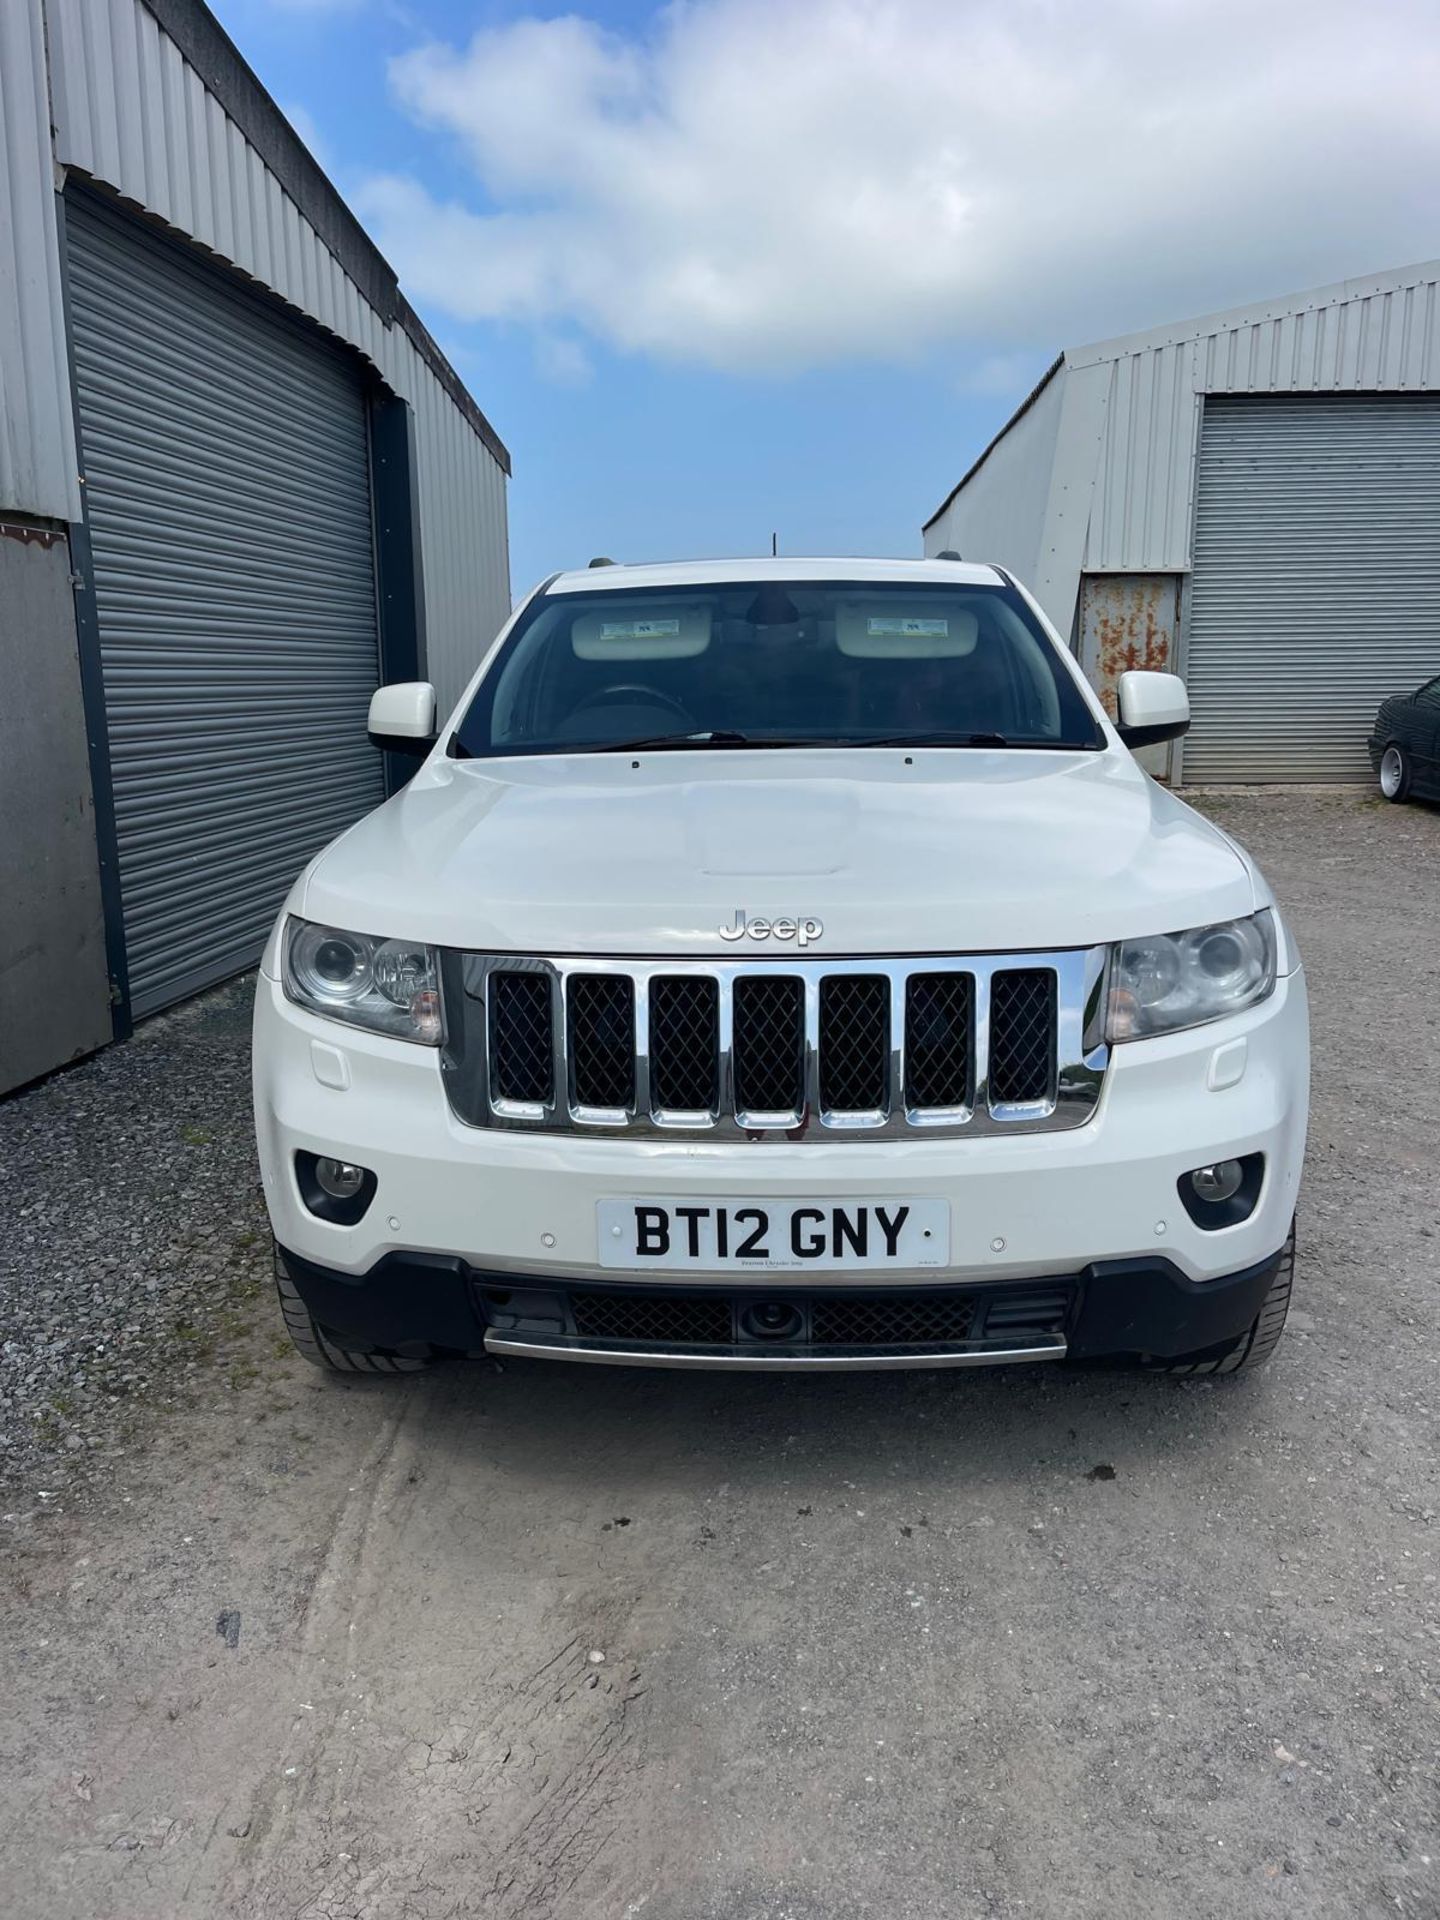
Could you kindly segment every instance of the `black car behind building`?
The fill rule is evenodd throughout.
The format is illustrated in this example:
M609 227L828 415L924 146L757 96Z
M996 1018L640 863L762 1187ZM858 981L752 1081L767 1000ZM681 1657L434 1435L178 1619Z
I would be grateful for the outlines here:
M1381 704L1368 745L1384 797L1395 802L1413 798L1440 800L1440 675L1423 684L1414 694L1394 696Z

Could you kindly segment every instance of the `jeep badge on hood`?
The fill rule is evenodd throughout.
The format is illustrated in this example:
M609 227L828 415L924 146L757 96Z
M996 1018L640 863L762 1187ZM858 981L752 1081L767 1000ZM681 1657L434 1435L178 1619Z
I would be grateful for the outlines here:
M771 938L782 941L794 940L801 949L823 936L823 922L813 918L779 918L772 921L764 918L748 919L743 909L737 909L734 924L728 927L722 925L718 930L721 938L733 942L746 937L759 941Z

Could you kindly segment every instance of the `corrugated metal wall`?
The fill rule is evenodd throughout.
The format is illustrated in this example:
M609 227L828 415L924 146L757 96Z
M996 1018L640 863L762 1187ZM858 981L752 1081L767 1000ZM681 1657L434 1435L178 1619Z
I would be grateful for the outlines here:
M443 698L455 698L472 663L508 613L510 596L504 471L399 323L387 325L141 0L43 0L49 29L56 158L96 179L243 271L366 356L415 411L422 494L422 552L430 655Z
M389 330L193 68L141 0L44 0L49 29L56 158L108 185L184 235L193 238L358 349L383 369Z
M366 401L354 362L125 215L72 194L66 208L71 311L132 1012L141 1016L254 963L289 884L311 854L384 798L382 763L365 736L366 713L379 665Z
M70 545L64 533L10 523L0 514L0 904L0 1094L103 1045L113 1036L104 916L96 854L95 809L82 702Z
M1184 573L1191 566L1195 478L1201 405L1205 394L1384 391L1423 394L1440 386L1440 263L1432 262L1294 297L1067 351L1053 386L1066 394L1056 434L1040 435L1031 408L1018 414L925 535L927 552L951 544L977 556L1001 538L1038 556L1031 570L1016 561L1063 632L1083 573ZM1098 406L1085 389L1103 382Z
M924 531L924 552L932 556L949 548L965 557L1008 566L1029 584L1035 581L1067 375L1062 367L1055 371L1022 415L988 453L979 472L984 476L982 485L968 484L961 488Z
M1389 694L1411 691L1440 668L1440 396L1350 396L1207 400L1201 444L1193 577L1186 621L1187 672L1194 723L1183 744L1184 777L1196 781L1357 781L1371 778L1365 742L1378 705Z
M63 320L46 79L44 23L41 0L4 0L0 7L0 509L69 521L78 519L80 510Z
M1193 464L1199 405L1191 376L1191 348L1165 347L1128 355L1111 363L1102 441L1090 511L1084 561L1086 572L1176 571L1188 564Z
M1440 269L1433 265L1320 292L1301 304L1251 310L1176 327L1168 339L1157 333L1066 354L1067 367L1110 364L1112 382L1084 561L1086 571L1179 571L1191 563L1191 520L1200 402L1203 395L1365 391L1426 392L1440 383Z
M506 474L488 455L477 459L474 432L416 351L405 342L414 363L406 372L406 391L415 410L422 532L421 539L426 601L428 674L435 684L442 714L456 702L484 652L511 612Z

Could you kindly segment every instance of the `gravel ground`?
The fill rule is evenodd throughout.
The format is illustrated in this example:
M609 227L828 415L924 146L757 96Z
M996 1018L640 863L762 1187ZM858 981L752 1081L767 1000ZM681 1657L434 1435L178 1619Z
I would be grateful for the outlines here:
M135 1038L0 1104L0 1486L14 1493L89 1484L83 1470L122 1458L133 1432L132 1414L156 1398L229 1380L226 1356L254 1319L254 1301L269 1296L269 1238L255 1161L249 1109L249 1031L252 982L240 980L145 1025Z
M298 1920L917 1920L1230 1920L1238 1913L1318 1920L1440 1917L1440 1483L1435 1144L1440 1113L1440 813L1388 808L1361 793L1211 793L1203 805L1254 849L1279 892L1306 959L1315 1029L1315 1095L1292 1329L1271 1368L1228 1383L1061 1369L777 1380L519 1364L459 1366L396 1382L327 1382L286 1354L267 1292L248 1131L243 987L147 1027L135 1042L0 1108L8 1246L29 1240L3 1298L20 1471L0 1539L0 1883L18 1920L291 1914Z

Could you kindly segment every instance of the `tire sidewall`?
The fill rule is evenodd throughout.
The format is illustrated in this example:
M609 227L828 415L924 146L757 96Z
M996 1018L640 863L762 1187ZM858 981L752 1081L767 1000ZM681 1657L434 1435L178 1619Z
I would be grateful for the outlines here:
M1394 792L1386 793L1382 780L1381 790L1382 796L1392 804L1402 803L1408 798L1412 783L1413 771L1410 757L1406 749L1397 742L1388 743L1381 756L1381 766L1389 755L1395 754L1399 765L1399 775Z

